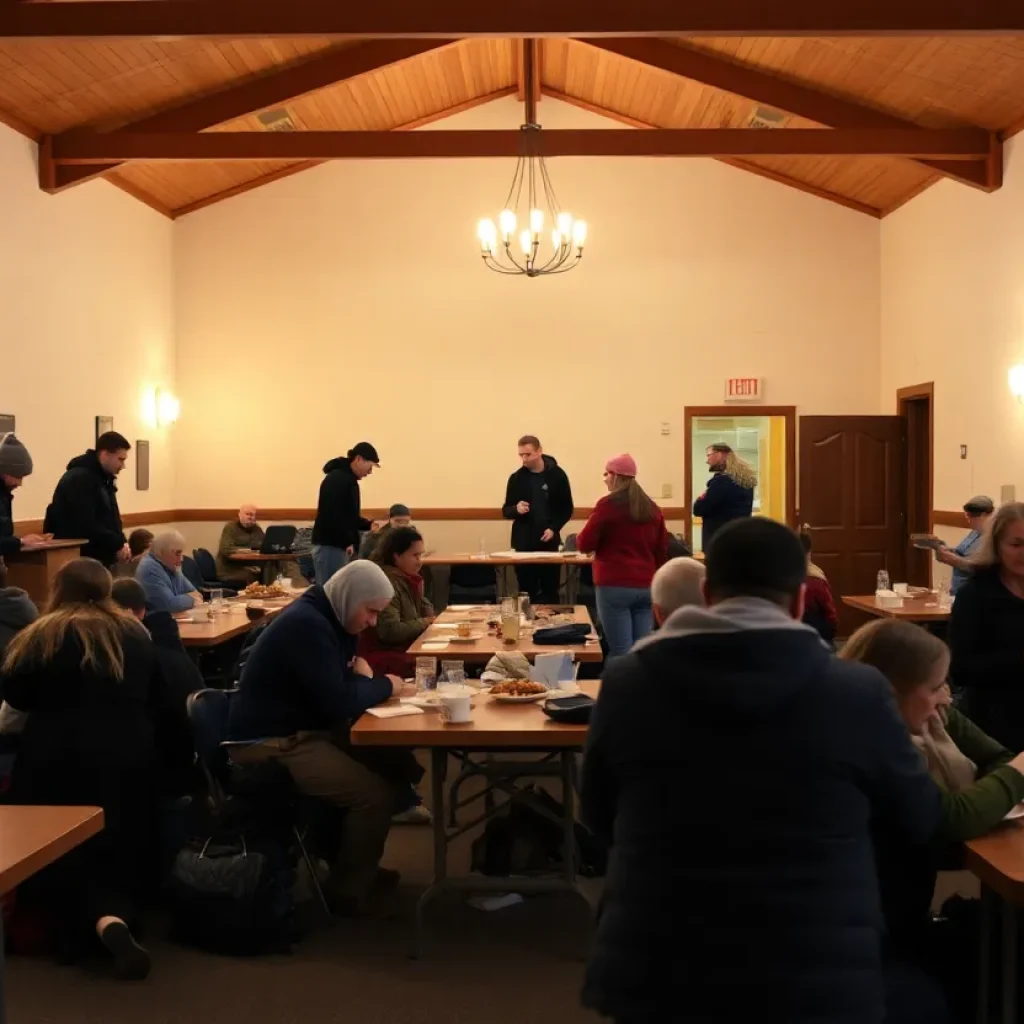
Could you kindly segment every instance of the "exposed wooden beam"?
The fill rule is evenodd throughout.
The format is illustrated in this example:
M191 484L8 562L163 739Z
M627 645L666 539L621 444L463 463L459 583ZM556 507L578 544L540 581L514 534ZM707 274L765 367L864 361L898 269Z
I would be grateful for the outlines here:
M238 83L218 92L198 97L120 128L111 134L134 132L180 132L199 131L268 108L281 105L313 91L356 77L445 46L447 41L400 40L377 40L320 53L311 58ZM120 164L114 162L82 167L58 167L51 185L42 185L47 191L55 192L116 169ZM63 137L82 132L77 128L62 133Z
M392 132L388 131L298 132L120 133L45 138L40 155L54 165L89 165L121 160L172 161L220 161L516 157L523 151L527 134L520 131L483 131ZM801 129L766 131L753 129L629 130L553 130L536 133L535 153L547 156L638 157L844 156L848 155L930 157L949 159L974 159L988 152L989 133L976 129L913 129Z
M739 158L718 158L720 162L770 180L785 186L848 208L857 212L876 218L882 215L878 208L838 193L834 193L805 181ZM620 123L636 128L650 130L656 126L610 109L545 87L544 92L549 97Z
M514 4L484 4L476 0L433 0L429 3L413 3L408 0L379 0L366 4L339 3L335 0L155 0L130 3L107 0L0 4L0 37L29 39L82 38L141 38L154 39L328 36L351 38L413 38L589 36L793 36L1024 35L1024 5L1017 0L862 0L853 3L826 3L821 0L719 0L715 4L683 3L675 0L519 0Z
M536 40L531 38L523 40L524 124L537 124L537 106L540 96L540 54L541 44Z
M909 128L917 126L912 122L725 59L661 40L624 38L585 41L596 48L687 79L701 83L833 128ZM993 191L1002 184L1001 142L993 133L990 144L991 153L984 159L969 162L963 161L918 160L930 170L986 191Z

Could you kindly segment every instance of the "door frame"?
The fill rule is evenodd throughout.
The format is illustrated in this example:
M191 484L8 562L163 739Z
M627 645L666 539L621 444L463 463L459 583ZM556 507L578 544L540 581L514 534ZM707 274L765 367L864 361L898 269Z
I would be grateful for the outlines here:
M908 562L907 568L909 573L911 555L908 535L918 532L932 532L934 528L933 514L934 502L934 381L896 389L897 412L907 428L903 443L906 470L905 477L907 489L903 496L903 503ZM912 438L910 432L910 405L927 401L927 415L924 439ZM924 463L923 484L924 494L912 493L911 488L922 479L917 474L911 475L911 469L918 469L912 461L915 440L925 442L927 454ZM929 587L933 577L934 561L928 558L928 582Z
M735 405L712 406L684 406L684 498L686 511L685 528L687 542L692 545L693 507L694 496L693 491L692 439L694 418L713 417L775 416L784 418L786 434L785 443L786 470L785 477L785 498L787 510L787 523L795 530L798 520L796 505L797 406Z

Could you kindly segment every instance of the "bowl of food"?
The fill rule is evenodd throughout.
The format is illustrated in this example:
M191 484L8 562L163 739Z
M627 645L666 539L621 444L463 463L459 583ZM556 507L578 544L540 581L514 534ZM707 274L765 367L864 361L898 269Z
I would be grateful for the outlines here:
M283 598L287 596L286 592L280 587L276 585L267 585L256 583L251 583L240 592L239 596L243 598L259 600L273 600Z

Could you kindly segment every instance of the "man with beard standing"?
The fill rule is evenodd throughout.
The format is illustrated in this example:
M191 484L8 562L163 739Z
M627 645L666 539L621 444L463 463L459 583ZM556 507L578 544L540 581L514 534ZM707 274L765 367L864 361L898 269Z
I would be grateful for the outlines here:
M513 550L525 552L558 551L561 539L560 532L573 515L573 500L567 475L554 458L544 454L538 437L526 434L518 441L518 452L522 467L509 477L503 511L504 518L513 520L511 540ZM520 589L528 592L532 603L539 604L559 603L559 565L522 565L516 569Z
M693 515L702 518L702 550L707 553L715 533L723 526L734 519L752 516L754 490L757 483L756 473L746 462L738 457L728 444L716 443L707 448L707 464L713 474L705 491L694 503Z

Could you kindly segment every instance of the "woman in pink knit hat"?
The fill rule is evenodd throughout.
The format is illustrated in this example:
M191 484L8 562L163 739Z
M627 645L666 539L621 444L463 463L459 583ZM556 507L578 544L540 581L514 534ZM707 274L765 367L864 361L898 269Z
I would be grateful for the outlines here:
M652 630L651 583L655 573L668 558L668 536L662 512L636 481L637 469L634 459L629 454L620 454L607 461L603 478L610 493L598 501L590 518L576 540L579 551L594 553L593 573L598 613L611 658L627 653L635 643Z

